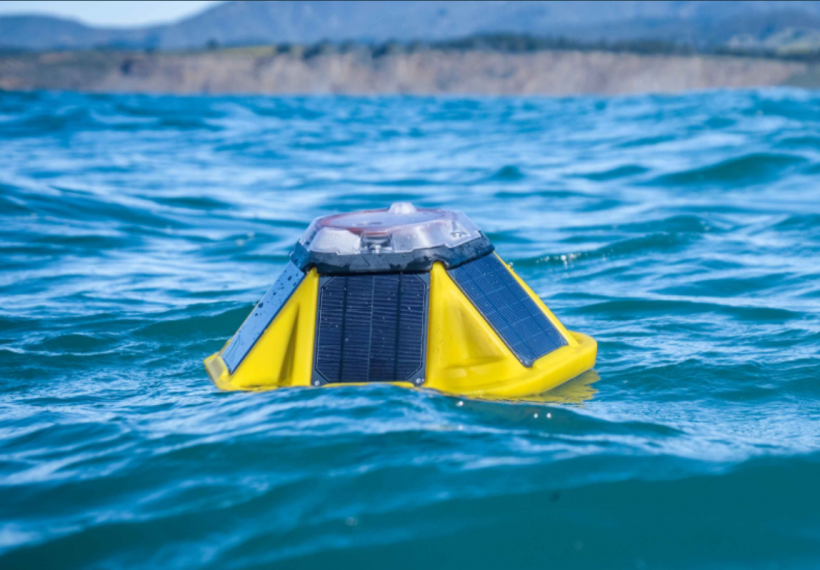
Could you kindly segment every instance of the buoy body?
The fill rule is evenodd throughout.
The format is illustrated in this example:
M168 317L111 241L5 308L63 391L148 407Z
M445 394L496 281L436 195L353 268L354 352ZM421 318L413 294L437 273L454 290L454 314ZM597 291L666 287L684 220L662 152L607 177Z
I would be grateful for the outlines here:
M543 393L594 367L597 346L593 338L567 330L530 288L497 256L491 243L475 224L460 212L434 209L417 209L405 202L385 209L322 217L313 222L294 248L289 264L237 332L220 351L204 360L207 372L218 388L229 390L261 390L292 386L324 386L381 382L436 389L443 392L492 397L514 397Z

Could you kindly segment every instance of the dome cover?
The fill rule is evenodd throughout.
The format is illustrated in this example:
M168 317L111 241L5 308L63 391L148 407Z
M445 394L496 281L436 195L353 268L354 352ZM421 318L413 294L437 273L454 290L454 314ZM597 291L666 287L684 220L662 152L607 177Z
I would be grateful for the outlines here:
M461 212L448 210L416 208L408 202L399 202L386 209L370 210L321 217L314 220L299 240L290 258L303 271L315 266L321 274L429 271L435 261L440 261L448 268L453 268L493 251L493 246L474 223Z

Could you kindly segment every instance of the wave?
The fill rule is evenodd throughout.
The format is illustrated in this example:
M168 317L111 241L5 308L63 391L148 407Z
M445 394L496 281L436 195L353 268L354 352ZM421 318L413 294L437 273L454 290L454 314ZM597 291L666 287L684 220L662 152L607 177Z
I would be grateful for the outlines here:
M527 177L519 168L513 165L505 165L488 178L488 180L499 181L517 181L522 180Z
M590 180L603 182L640 175L649 171L648 168L638 165L624 165L605 170L583 174L580 174L579 177L585 178Z
M759 184L782 177L788 172L796 167L806 163L807 159L798 155L769 153L753 153L724 160L702 167L666 174L655 178L649 183L664 185L681 186L723 184L734 184L738 185Z
M0 568L134 567L233 568L347 566L670 568L816 567L819 560L813 483L820 474L817 365L820 337L816 171L817 96L792 89L608 98L360 98L174 97L61 93L0 93L0 139L4 153L0 195ZM599 342L596 369L551 392L507 401L471 399L381 385L246 393L220 392L209 381L201 361L231 337L288 260L288 251L312 218L330 213L384 207L397 200L464 210L569 329L590 333Z
M692 238L682 233L672 233L660 232L619 241L609 245L589 251L573 252L526 258L515 258L514 262L516 267L533 267L541 265L565 266L590 260L602 260L622 256L630 256L642 253L661 253L685 246Z
M243 487L231 483L213 460L207 463L211 476L177 473L179 484L155 495L136 511L111 510L50 540L41 536L37 546L17 549L0 558L9 567L78 567L119 564L121 560L139 559L151 565L182 566L189 564L218 566L322 568L328 565L365 566L381 561L409 569L433 562L461 568L491 564L541 568L545 562L583 567L690 566L708 565L715 558L735 560L751 568L786 562L793 567L810 567L816 551L817 537L797 529L811 528L815 505L806 499L806 491L820 474L817 456L757 459L732 468L689 464L665 457L626 462L606 453L595 459L570 459L551 468L518 465L517 469L541 474L542 483L521 488L505 486L504 463L483 470L452 473L431 465L405 470L387 465L371 470L333 472L312 486L325 500L305 491L307 481L284 474L275 483L260 475L242 474ZM139 483L137 469L130 477L93 493L91 484L74 490L77 501L99 505L126 492L150 486L151 478ZM181 450L168 458L167 467L201 458L206 448ZM201 535L222 536L230 528L231 540L214 540L208 548L191 546ZM670 510L677 514L662 525L650 525L646 521L664 519ZM331 455L356 453L352 447L336 447ZM401 499L389 492L396 484L403 488ZM659 468L665 472L677 471L677 477L656 476ZM703 535L710 536L710 548L702 548ZM594 474L604 469L611 474L604 480ZM276 463L270 459L263 462L276 470ZM66 500L53 495L59 506Z

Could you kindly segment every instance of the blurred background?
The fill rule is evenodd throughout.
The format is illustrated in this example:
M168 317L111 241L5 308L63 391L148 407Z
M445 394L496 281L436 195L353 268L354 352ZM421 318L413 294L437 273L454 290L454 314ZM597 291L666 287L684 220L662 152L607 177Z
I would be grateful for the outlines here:
M732 1L478 2L437 1L363 2L356 1L194 2L32 2L2 1L0 9L0 88L183 93L404 93L545 94L660 92L710 88L783 85L814 86L820 84L817 65L820 49L820 1Z

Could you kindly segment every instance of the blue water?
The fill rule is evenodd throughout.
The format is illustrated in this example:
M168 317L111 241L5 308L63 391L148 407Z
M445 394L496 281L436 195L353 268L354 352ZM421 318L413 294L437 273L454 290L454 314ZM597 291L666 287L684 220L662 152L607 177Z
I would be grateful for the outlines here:
M0 568L818 568L820 557L820 95L795 89L660 96L549 99L170 97L0 93ZM499 251L569 327L599 340L597 368L559 390L523 402L478 401L386 386L229 393L216 391L205 374L201 359L223 346L281 270L293 243L314 216L386 205L399 200L463 210L487 232Z

